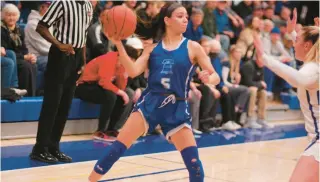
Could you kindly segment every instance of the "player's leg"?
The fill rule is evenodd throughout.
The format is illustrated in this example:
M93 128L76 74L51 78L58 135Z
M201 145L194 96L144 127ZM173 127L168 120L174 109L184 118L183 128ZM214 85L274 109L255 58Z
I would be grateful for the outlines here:
M95 165L94 169L91 173L89 177L89 181L94 182L98 181L101 177L109 171L112 166L124 153L131 145L134 141L144 133L146 129L145 121L141 113L139 112L135 112L130 115L130 116L118 135L117 140L110 146L110 150L101 158L99 159Z
M312 156L301 156L301 157L298 162L291 177L290 182L319 182L319 162L315 160L316 159Z
M189 173L189 178L190 182L203 182L204 180L204 173L201 161L200 161L197 147L195 139L192 132L189 128L185 127L184 127L171 136L171 140L175 146L177 150L181 152L182 157L187 168Z
M310 144L300 158L297 164L291 177L290 182L319 182L319 141L316 140Z

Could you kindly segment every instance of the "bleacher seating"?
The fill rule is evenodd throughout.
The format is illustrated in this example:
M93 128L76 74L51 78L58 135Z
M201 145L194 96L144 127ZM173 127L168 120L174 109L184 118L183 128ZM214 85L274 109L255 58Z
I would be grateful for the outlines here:
M281 97L281 99L282 103L287 104L289 107L289 109L296 110L300 109L300 106L299 101L296 95L286 94L288 93L282 93L280 97Z
M39 117L41 109L42 103L42 97L26 97L14 103L11 103L5 100L1 100L1 122L5 122L10 123L8 122L31 121L37 121ZM70 120L85 119L90 119L97 118L99 114L100 109L99 108L100 106L81 101L80 99L73 99L72 106L70 110L69 117Z

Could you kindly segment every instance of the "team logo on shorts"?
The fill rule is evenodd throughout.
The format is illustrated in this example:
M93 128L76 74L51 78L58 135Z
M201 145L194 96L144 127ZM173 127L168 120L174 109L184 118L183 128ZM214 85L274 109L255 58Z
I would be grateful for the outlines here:
M170 95L164 99L164 100L160 106L158 107L161 108L165 106L171 102L173 103L171 104L175 104L176 102L176 98L174 94L172 94Z

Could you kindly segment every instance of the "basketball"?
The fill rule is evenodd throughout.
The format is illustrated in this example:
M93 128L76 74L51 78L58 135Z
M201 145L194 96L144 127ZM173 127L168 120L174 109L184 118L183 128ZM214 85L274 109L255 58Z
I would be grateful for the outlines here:
M134 33L136 28L137 23L137 19L135 14L132 10L127 7L123 6L116 6L109 10L106 17L107 19L105 28L105 32L107 32L109 36L114 37L112 36L119 37L121 38L119 39L125 39Z

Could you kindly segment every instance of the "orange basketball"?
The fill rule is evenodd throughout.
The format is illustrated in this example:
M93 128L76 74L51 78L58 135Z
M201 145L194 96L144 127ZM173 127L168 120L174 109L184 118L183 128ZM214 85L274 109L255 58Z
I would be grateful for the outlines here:
M107 12L107 19L105 29L109 36L114 37L112 36L119 37L121 38L119 39L125 39L134 33L136 28L137 22L136 14L130 9L129 8L122 5L120 5L114 7Z

